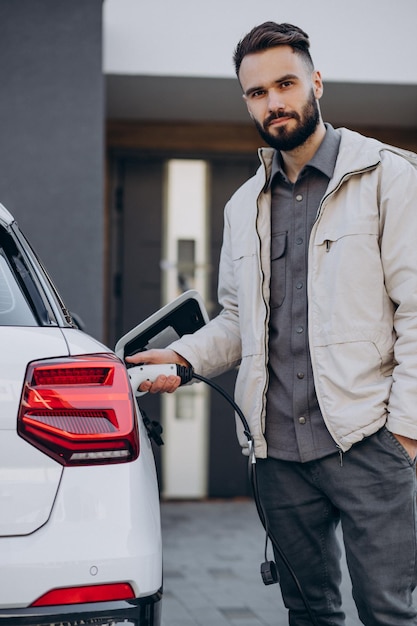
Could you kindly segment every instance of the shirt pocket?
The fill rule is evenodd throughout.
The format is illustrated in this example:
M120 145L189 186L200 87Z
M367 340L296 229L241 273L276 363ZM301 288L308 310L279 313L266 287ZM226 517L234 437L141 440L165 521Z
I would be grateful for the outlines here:
M271 240L271 268L270 297L270 302L271 308L277 308L281 306L285 300L286 288L286 262L287 240L287 232L281 232L272 235Z

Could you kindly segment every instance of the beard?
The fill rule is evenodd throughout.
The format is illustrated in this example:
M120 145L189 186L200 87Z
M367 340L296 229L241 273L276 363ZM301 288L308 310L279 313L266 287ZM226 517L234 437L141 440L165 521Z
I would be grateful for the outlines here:
M320 120L320 114L318 104L312 89L310 96L299 115L296 111L271 113L262 124L255 119L253 120L261 137L274 149L280 151L290 151L302 145L315 132ZM289 130L285 127L274 127L274 134L268 131L269 124L275 119L279 119L281 117L290 117L298 121L297 125L293 130Z

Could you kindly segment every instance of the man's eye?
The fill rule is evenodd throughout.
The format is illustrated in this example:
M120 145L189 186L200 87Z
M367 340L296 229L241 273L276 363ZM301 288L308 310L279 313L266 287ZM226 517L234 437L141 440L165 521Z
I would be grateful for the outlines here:
M261 97L266 94L264 90L257 90L259 91L252 92L251 97L252 99Z

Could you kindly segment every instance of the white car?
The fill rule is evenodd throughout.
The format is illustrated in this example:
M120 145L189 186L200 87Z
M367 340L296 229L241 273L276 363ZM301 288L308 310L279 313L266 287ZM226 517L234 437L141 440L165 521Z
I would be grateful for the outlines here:
M106 625L159 626L161 622L162 588L162 553L159 500L154 460L149 437L131 389L125 365L111 350L77 328L44 269L8 211L0 204L0 626L78 625L83 624Z

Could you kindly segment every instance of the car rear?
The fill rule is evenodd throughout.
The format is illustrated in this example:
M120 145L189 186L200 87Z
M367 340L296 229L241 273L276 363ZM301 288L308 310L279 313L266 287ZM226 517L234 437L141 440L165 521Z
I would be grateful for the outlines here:
M156 626L160 624L161 608L162 564L158 492L152 449L131 389L125 367L112 351L76 328L49 279L8 214L0 208L0 411L0 624L14 625L81 624L133 624L137 626Z

